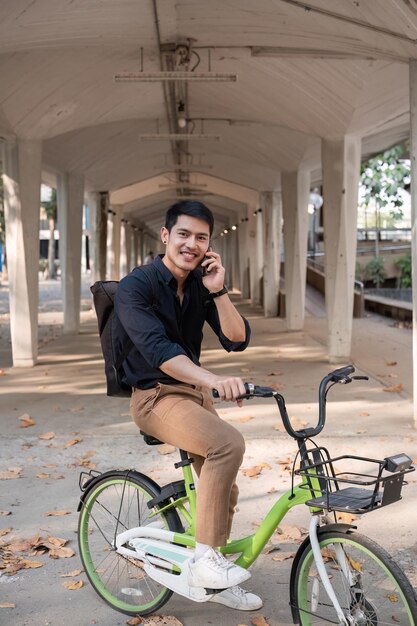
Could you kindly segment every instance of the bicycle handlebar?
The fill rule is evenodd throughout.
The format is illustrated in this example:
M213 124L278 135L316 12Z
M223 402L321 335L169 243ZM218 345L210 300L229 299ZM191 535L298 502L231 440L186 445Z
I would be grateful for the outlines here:
M353 364L337 369L331 372L322 379L319 386L319 418L316 426L299 430L294 430L291 424L286 408L284 397L271 387L266 387L255 385L251 383L245 383L246 394L239 395L237 399L248 399L256 397L274 397L277 403L285 429L290 436L297 440L303 440L318 435L324 427L326 416L326 400L327 392L335 383L347 384L355 380L368 380L368 376L351 376L355 370ZM217 390L213 388L212 393L214 397L218 398L219 394Z

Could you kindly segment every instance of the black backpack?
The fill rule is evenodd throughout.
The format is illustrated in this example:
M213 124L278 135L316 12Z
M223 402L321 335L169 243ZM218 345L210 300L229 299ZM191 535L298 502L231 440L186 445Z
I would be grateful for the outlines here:
M105 373L107 384L107 396L126 397L131 396L131 387L125 384L122 380L124 372L122 366L131 349L133 344L114 312L114 299L119 281L97 281L90 289L93 295L93 300L98 322L98 327L105 366ZM151 284L153 296L153 306L157 305L158 284L155 266L151 264L136 268L132 271L139 271L143 272Z

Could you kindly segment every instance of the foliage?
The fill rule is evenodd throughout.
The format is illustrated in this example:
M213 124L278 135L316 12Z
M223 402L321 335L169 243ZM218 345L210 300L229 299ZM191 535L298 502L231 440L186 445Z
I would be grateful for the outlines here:
M361 191L361 203L364 207L368 207L373 198L378 209L380 209L390 205L394 207L390 212L391 217L395 219L401 219L403 215L402 208L404 202L400 192L409 184L410 178L410 162L402 158L405 151L404 145L398 145L370 159L361 165L361 175L360 179Z
M358 262L356 264L355 273L355 279L363 282L366 278L366 266Z
M366 279L372 281L377 288L384 283L386 277L386 273L384 265L384 259L380 256L375 257L366 265L365 272Z
M405 288L410 288L412 285L412 262L411 253L410 253L396 259L394 264L399 268L401 272L400 281L400 287Z
M50 199L41 203L41 204L44 209L48 219L56 221L57 217L57 196L56 189L51 189L51 194Z

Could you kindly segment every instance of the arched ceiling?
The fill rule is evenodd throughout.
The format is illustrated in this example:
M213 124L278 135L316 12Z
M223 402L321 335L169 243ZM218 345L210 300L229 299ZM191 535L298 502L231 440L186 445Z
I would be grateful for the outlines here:
M214 208L221 223L227 223L246 210L248 201L231 196L224 181L253 193L280 188L280 171L309 167L315 180L320 178L320 137L335 137L350 133L361 135L364 155L384 148L407 136L409 111L408 60L417 58L417 0L233 0L177 0L19 0L1 0L0 7L0 133L5 137L16 136L43 140L45 170L83 172L88 190L115 192L164 174L167 184L176 181L182 185L155 189L152 195L135 197L124 203L126 214L154 229L166 206L206 176L200 197ZM155 72L164 69L238 74L237 82L186 82L163 84L159 82L116 84L114 75L121 72ZM178 132L176 115L180 97L184 102L189 132L219 136L219 140L147 141L142 135ZM179 65L178 47L186 43L191 51L187 65Z

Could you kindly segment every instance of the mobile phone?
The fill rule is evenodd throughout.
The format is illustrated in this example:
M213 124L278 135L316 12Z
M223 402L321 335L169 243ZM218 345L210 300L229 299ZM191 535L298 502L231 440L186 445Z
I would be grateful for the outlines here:
M205 255L202 261L199 265L199 266L201 270L202 276L206 276L207 274L207 267L201 265L202 262L210 258L206 256ZM209 246L207 251L211 251L212 250L211 246Z

